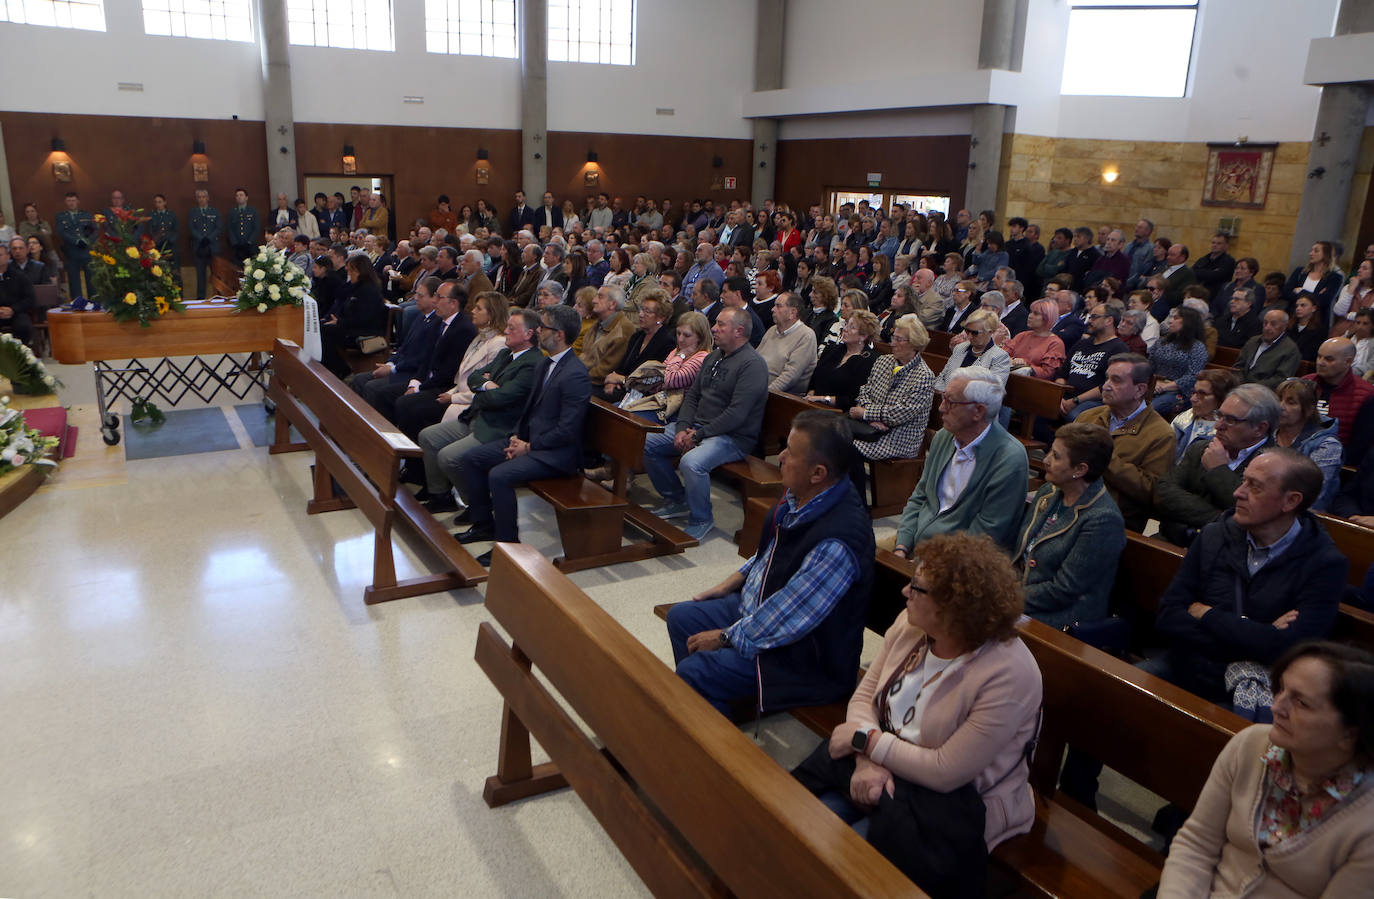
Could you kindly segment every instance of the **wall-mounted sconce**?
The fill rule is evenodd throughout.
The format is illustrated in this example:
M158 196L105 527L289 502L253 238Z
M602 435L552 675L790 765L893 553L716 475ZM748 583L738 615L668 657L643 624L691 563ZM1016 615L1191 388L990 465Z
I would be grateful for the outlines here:
M482 147L477 150L477 160L489 160L489 152L486 148Z
M597 163L599 158L597 152L589 150L586 158L588 163Z
M72 182L72 164L66 153L66 148L64 140L58 137L53 137L50 143L52 158L52 169L55 182Z
M1115 183L1119 176L1119 171L1115 168L1107 168L1102 171L1102 180L1106 183L1110 184Z
M712 157L712 167L717 169L723 167L723 158L718 155Z
M343 150L342 161L343 173L348 175L357 174L357 169L356 158L353 145L344 145Z
M192 155L206 155L206 144L201 140L198 139L193 141Z

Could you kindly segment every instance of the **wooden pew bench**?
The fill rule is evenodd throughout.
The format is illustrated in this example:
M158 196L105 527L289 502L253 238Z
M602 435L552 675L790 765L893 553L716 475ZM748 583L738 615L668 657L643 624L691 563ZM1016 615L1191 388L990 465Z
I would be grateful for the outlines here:
M497 543L485 605L512 640L508 644L491 623L480 625L475 658L505 700L496 774L487 781L483 799L493 807L571 785L650 890L658 896L776 896L875 897L923 895L909 880L708 704L594 602L529 546ZM532 765L530 736L549 753L550 764ZM579 727L563 704L586 725ZM543 684L556 690L562 704Z
M422 450L317 361L312 361L297 344L278 339L275 343L268 397L276 404L274 441L268 451L273 454L311 449L315 452L314 497L307 506L307 514L354 508L360 509L375 528L373 580L363 593L367 604L472 586L487 579L486 571L398 481L401 460L422 457ZM401 581L396 580L391 531L397 521L405 522L441 561L443 572ZM289 436L292 426L305 438L303 443L292 443ZM333 481L341 486L347 496L335 497Z
M580 475L539 480L529 483L530 491L553 506L565 555L555 561L555 567L568 572L682 552L699 543L679 528L651 514L626 497L631 474L642 467L646 435L663 431L663 427L619 408L599 397L592 397L583 433L591 450L610 458L614 485L612 491ZM626 525L649 539L624 543Z

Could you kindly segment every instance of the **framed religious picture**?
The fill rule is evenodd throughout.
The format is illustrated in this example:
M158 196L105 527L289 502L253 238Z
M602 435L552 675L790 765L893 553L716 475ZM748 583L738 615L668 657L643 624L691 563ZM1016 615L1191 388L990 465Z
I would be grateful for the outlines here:
M600 181L600 172L594 168L585 172L584 177L584 188L595 188L599 187Z
M204 161L192 161L193 179L194 182L201 183L209 181L209 169L208 162Z
M1208 162L1202 196L1202 205L1260 209L1265 206L1277 144L1209 144Z
M52 168L55 181L60 182L71 182L73 175L70 161L60 160L52 163Z
M488 166L484 164L479 164L475 170L475 179L477 185L485 185L489 184L490 174L490 170Z

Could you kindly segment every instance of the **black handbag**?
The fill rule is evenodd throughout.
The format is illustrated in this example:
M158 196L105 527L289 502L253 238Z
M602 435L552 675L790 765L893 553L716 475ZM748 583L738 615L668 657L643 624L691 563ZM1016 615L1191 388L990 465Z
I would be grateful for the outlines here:
M871 423L867 421L846 418L852 439L865 442L877 440L887 432L877 428Z

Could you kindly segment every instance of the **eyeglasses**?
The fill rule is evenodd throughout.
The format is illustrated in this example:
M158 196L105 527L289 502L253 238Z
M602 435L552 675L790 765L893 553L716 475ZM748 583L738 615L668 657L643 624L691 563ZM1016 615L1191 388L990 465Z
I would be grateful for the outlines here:
M1218 413L1218 422L1223 423L1229 426L1233 426L1250 423L1248 417L1238 417L1224 413Z
M987 331L967 327L963 328L964 333L970 336L979 336L988 333Z
M965 293L970 293L969 289L967 288L956 287L952 292Z
M948 396L943 396L940 405L942 406L952 406L973 405L980 404L976 401L955 401L948 398Z
M1089 321L1109 317L1105 314L1090 313L1087 317Z
M917 585L915 581L912 581L908 586L913 592L925 595L929 595L930 591Z

